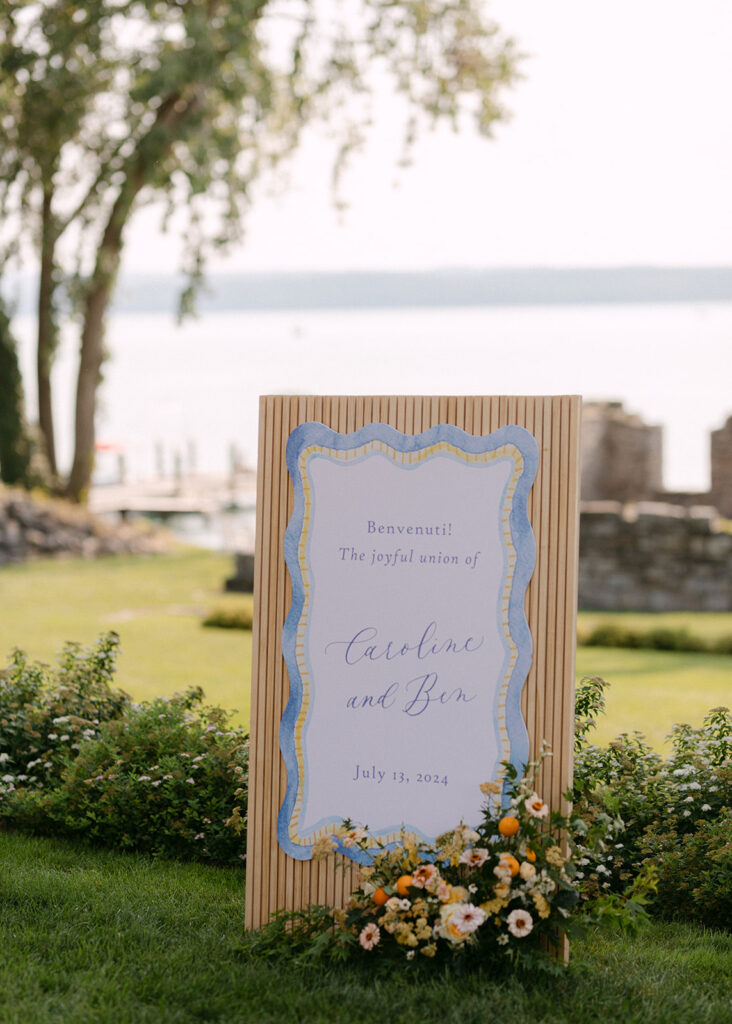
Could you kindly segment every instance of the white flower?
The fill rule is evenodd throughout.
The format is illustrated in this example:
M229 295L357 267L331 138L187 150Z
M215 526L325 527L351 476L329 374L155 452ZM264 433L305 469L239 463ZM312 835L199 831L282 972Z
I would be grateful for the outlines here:
M205 837L204 833L198 833L194 838L194 840L201 840L205 838Z
M524 805L527 811L534 817L541 819L548 817L549 813L549 808L535 791L529 798L524 801Z
M2 781L6 783L12 783L14 780L14 776L10 774L9 774L2 776Z
M481 908L469 903L467 904L456 904L454 910L450 916L452 926L464 933L470 933L476 930L486 920L486 913Z
M482 909L471 904L446 904L441 908L440 917L435 926L435 934L439 937L443 938L454 944L464 943L485 919L485 913Z
M522 880L527 881L533 879L536 874L536 869L534 865L528 861L523 861L520 866L520 873Z
M195 785L195 781L193 778L189 778L185 780L186 782L186 783Z
M707 803L706 803L701 806L701 810L703 811L707 811L711 810L711 806Z
M503 945L501 946L508 944L510 938L504 933L498 934L497 940L498 944Z
M414 958L415 954L415 950L408 950L406 953L406 959L410 960Z
M429 891L436 882L438 877L438 871L434 864L420 864L412 873L412 886L416 888L427 888Z
M51 740L56 740L57 738L57 734L55 733L49 733L48 735L48 739Z
M454 835L456 841L461 841L465 843L469 843L476 842L479 838L479 834L465 825L460 825L455 830Z
M162 780L158 779L151 782L151 786L153 787L157 787L161 785Z
M60 736L59 741L60 739L60 742L68 741L71 737L67 734L65 734Z
M370 922L361 931L359 935L359 942L362 947L367 950L371 950L380 940L380 931L376 923Z
M469 893L474 894L477 892L477 887L476 885L471 883L468 887L468 889Z
M408 910L411 906L411 902L408 898L403 898L398 901L398 909L404 910L404 911Z
M686 817L690 816L691 814L692 813L688 810L686 810L683 812L683 816Z
M527 936L531 931L533 927L533 920L530 914L526 910L520 909L515 909L508 914L507 921L507 926L509 930L515 937L520 938Z
M483 848L468 848L460 855L459 862L474 867L479 867L484 864L488 857L488 851Z
M10 759L10 755L5 752L1 753L0 754L0 764L4 763Z
M138 779L138 781L143 782L151 781L151 777L146 775L141 775Z
M354 847L368 835L365 829L358 827L349 830L340 836L343 847L348 848Z
M52 719L52 724L57 725L63 724L69 721L69 716L61 716L56 718Z

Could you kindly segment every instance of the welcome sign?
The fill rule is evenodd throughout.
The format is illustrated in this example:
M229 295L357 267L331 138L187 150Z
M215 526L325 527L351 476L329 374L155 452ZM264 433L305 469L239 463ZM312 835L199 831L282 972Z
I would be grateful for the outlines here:
M290 696L281 727L281 746L289 785L279 818L278 839L287 855L308 860L313 842L349 818L369 826L369 833L391 843L403 829L428 842L461 821L473 824L481 818L480 781L499 779L504 759L522 765L528 758L528 735L520 710L520 694L531 660L531 638L522 604L534 563L535 545L527 513L527 499L537 468L537 442L526 430L512 425L480 438L443 423L415 436L377 422L345 435L312 421L295 428L287 442L287 462L295 493L294 511L285 537L285 555L292 583L292 606L284 627L283 650L290 680Z
M423 839L480 818L482 781L500 781L503 760L520 767L548 741L555 755L544 765L539 787L544 799L558 809L571 781L577 564L580 400L576 397L266 396L260 406L247 866L246 925L257 928L279 909L294 909L314 903L343 904L354 887L353 871L311 859L313 843L349 818L388 844L404 829Z

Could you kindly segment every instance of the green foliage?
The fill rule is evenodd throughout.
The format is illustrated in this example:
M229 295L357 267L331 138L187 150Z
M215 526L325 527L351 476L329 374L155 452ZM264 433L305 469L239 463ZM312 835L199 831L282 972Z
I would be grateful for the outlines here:
M652 751L640 734L623 734L605 748L581 744L576 756L573 798L576 812L590 825L605 832L600 848L584 858L582 883L584 894L592 898L604 893L621 892L644 865L653 865L658 871L658 889L650 904L653 912L670 917L690 917L718 927L728 926L732 918L727 909L732 903L732 873L728 869L732 840L732 719L728 709L721 707L710 710L699 729L684 724L675 726L671 736L672 752L667 759ZM580 701L586 699L580 686Z
M241 604L221 606L213 609L207 614L202 623L204 627L227 629L251 630L253 622L253 608L251 602Z
M25 425L23 391L15 341L11 333L9 319L0 305L0 480L8 484L30 484L30 474L32 449Z
M0 818L17 827L42 834L77 835L89 841L116 847L196 860L240 864L244 857L246 834L248 743L243 729L229 727L229 715L220 709L203 707L203 692L199 687L172 698L134 705L125 694L110 687L118 638L110 633L88 652L68 644L55 677L17 652L0 682L0 740L4 773L0 787Z
M584 677L576 688L575 699L575 715L574 724L575 742L574 747L576 752L580 750L585 742L588 734L596 726L597 716L605 710L605 704L604 691L607 684L601 677Z
M695 635L685 627L657 627L646 630L635 629L616 622L603 622L594 627L589 633L581 635L580 641L583 645L591 647L613 647L650 650L726 654L732 653L732 634L708 639Z
M671 831L658 833L651 827L647 829L644 839L646 856L656 860L658 871L658 883L654 906L661 915L668 918L685 918L699 921L713 928L725 925L729 928L732 918L732 810L723 810L717 819L699 821L697 831L678 836Z
M4 770L0 788L0 808L9 794L20 788L25 790L42 789L56 782L68 761L77 756L83 745L99 735L102 724L119 718L129 705L129 696L111 686L119 643L118 635L111 631L88 651L73 643L66 644L55 669L29 661L22 651L14 650L8 667L0 673L0 761Z
M0 216L17 218L21 227L7 247L14 253L23 236L39 247L43 271L39 286L39 356L49 370L54 347L57 286L61 275L81 316L81 363L78 384L76 448L68 493L79 501L89 484L94 441L93 402L104 358L103 323L119 269L125 227L141 204L159 198L182 225L186 286L180 310L189 312L208 255L240 239L253 183L292 153L306 124L320 119L339 144L335 173L363 141L369 123L374 63L406 99L410 111L404 133L407 146L413 141L419 117L430 123L446 121L457 127L468 116L484 135L505 115L500 102L505 88L515 80L518 54L475 0L447 4L439 0L366 0L343 7L295 0L283 11L271 0L97 0L82 5L31 0L5 0L0 7L0 108L3 112L3 147L0 153ZM74 259L61 270L61 245Z

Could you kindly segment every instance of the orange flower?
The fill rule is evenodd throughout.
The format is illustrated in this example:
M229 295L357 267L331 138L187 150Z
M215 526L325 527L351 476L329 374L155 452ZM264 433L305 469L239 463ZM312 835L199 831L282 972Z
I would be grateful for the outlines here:
M512 816L505 816L498 822L498 830L500 834L506 837L512 837L518 833L520 826L518 819Z

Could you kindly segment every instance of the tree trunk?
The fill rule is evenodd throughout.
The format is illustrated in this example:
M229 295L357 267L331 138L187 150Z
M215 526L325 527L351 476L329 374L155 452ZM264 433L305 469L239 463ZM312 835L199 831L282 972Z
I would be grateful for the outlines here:
M54 285L53 277L56 231L51 208L52 190L44 186L41 233L41 260L37 312L38 320L37 343L37 370L38 422L47 461L52 480L56 481L58 472L56 457L52 401L51 370L57 342L57 332L54 317L53 299Z
M112 279L101 278L92 282L86 299L81 343L80 360L77 383L75 418L75 447L73 463L66 490L67 496L77 502L85 502L91 481L94 459L96 394L101 378L101 370L104 354L104 318L111 295ZM117 264L120 258L117 252Z
M123 241L123 232L137 196L148 180L152 169L173 144L176 127L186 120L200 103L201 85L191 88L190 98L183 101L178 93L171 94L158 109L155 122L131 159L128 172L112 208L97 253L95 267L86 291L76 402L74 459L66 490L67 496L77 502L85 501L91 481L94 457L96 392L101 379L101 368L104 357L104 323L120 263Z

